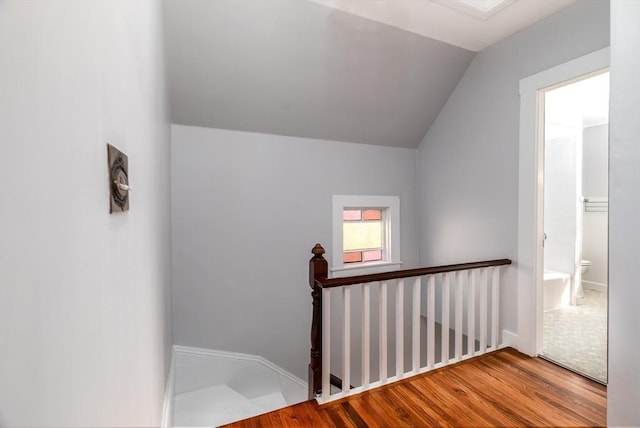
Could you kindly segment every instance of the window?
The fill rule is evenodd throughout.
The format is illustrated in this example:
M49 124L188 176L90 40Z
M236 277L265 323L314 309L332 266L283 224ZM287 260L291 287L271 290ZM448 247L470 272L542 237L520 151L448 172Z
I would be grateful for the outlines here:
M381 208L345 208L343 211L343 264L352 263L376 261L382 261L383 257L382 253L385 247L383 229L384 224L383 217L385 210Z
M361 196L333 195L333 233L332 276L337 277L382 272L397 269L401 263L399 249L399 198L391 196Z

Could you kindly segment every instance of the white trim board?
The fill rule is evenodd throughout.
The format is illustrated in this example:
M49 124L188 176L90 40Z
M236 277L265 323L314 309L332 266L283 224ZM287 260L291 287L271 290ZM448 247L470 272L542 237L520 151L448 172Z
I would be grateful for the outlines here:
M518 271L517 275L518 285L518 350L532 356L537 355L541 345L541 315L542 295L540 286L543 260L542 245L543 233L542 196L542 183L543 175L541 159L542 145L538 143L540 134L540 105L538 96L540 91L579 77L597 73L609 67L610 59L610 48L605 48L520 80L520 109L518 219Z
M516 347L518 343L518 335L506 329L502 331L502 342L501 346L504 347Z

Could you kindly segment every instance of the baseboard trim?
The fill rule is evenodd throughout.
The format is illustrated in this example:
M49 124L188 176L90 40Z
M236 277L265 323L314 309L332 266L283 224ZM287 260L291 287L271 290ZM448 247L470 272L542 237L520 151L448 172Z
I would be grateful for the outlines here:
M302 387L307 388L307 382L306 382L261 356L223 351L179 345L173 345L174 354L197 355L207 357L228 359L235 360L255 362L275 372L281 376Z
M171 428L173 420L173 404L174 390L175 368L175 349L176 348L172 347L171 358L168 375L165 391L163 405L163 409L161 427L164 428Z
M512 332L505 329L502 333L502 346L507 347L512 347L518 349L518 336L517 334Z
M590 281L582 280L582 284L584 289L589 289L601 292L607 292L607 285L602 283L594 282Z

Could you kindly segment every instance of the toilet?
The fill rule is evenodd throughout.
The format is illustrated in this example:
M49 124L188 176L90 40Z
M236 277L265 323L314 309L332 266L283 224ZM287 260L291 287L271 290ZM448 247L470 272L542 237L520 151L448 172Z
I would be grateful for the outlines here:
M581 274L583 275L588 272L588 271L592 264L592 262L588 260L583 260L585 259L581 260Z

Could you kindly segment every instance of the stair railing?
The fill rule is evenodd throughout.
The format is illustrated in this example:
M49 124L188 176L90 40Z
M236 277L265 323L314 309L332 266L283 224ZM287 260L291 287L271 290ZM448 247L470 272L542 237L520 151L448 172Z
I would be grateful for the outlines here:
M312 290L312 307L311 346L309 370L309 399L315 399L321 403L335 400L492 351L500 349L499 307L500 267L511 264L511 260L505 259L405 270L340 278L328 278L328 264L323 255L326 251L319 243L312 250L313 256L309 263L309 283ZM356 376L352 376L351 366L352 356L352 294L359 291L360 305L360 369ZM341 365L337 368L331 364L332 328L331 305L336 297L341 300L337 306L343 306L340 314L341 334ZM376 292L379 307L373 314L377 319L377 335L372 334L372 290ZM389 336L387 313L394 309L395 335ZM405 313L405 285L411 288L411 312ZM372 348L377 349L377 373L371 370ZM395 308L388 308L389 294L395 301ZM395 358L395 374L389 376L389 366L393 364ZM332 367L341 373L342 379L332 374ZM410 370L405 371L405 358L409 362ZM405 328L405 324L410 324L410 338ZM376 347L371 344L372 338L378 342ZM357 386L351 384L358 375ZM339 390L332 394L331 386ZM330 292L339 288L341 293ZM436 312L436 302L441 304ZM438 331L441 337L436 341Z

